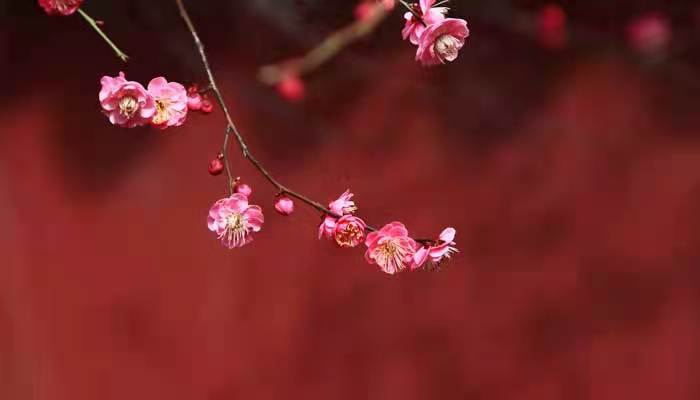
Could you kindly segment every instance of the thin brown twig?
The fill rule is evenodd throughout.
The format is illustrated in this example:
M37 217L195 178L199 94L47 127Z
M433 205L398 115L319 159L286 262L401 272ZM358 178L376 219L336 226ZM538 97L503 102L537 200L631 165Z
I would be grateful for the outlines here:
M224 139L223 152L224 161L228 176L228 190L230 195L233 191L233 184L230 173L228 153L228 145L230 134L233 133L241 149L243 155L277 190L279 195L287 195L296 199L327 215L337 218L342 217L322 205L322 204L286 187L270 174L267 170L251 153L245 141L235 125L225 102L216 82L203 45L185 6L182 0L175 0L181 16L192 36L199 53L209 81L209 86L222 110L227 122L227 127ZM433 241L426 239L413 239L422 244L434 243ZM374 227L367 225L366 230L370 232L377 231Z
M346 47L373 32L386 17L388 13L383 3L373 4L373 9L370 17L358 20L332 33L310 51L301 57L292 59L281 63L268 65L261 67L258 76L260 81L268 85L275 85L289 75L300 77L315 71L330 60Z

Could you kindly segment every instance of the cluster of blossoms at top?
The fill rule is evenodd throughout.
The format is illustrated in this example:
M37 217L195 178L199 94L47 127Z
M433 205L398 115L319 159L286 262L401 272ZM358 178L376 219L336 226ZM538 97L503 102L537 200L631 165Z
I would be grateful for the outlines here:
M406 12L404 16L406 22L402 34L403 38L418 46L415 59L425 66L439 65L456 59L469 34L466 20L446 17L448 7L435 7L436 0L420 0L419 3L410 4L411 12Z
M84 0L39 0L39 4L44 10L47 14L52 15L61 15L66 16L71 15L77 11L83 4Z
M393 222L386 225L379 230L367 234L367 224L354 214L358 209L353 199L353 194L348 189L337 199L329 203L328 208L334 215L325 215L318 231L318 237L331 240L342 248L353 248L362 244L366 245L365 258L369 264L376 264L384 273L395 274L399 272L437 266L457 251L454 240L456 233L455 228L445 228L436 240L418 242L409 236L408 229L400 222ZM252 241L252 234L260 231L264 220L261 208L255 205L250 205L248 199L252 192L249 186L244 184L236 184L233 195L215 202L210 209L207 219L208 229L215 233L224 246L231 249L244 246ZM288 196L282 195L277 198L275 209L282 215L290 215L294 210L294 203Z
M117 77L104 76L101 80L101 89L99 93L99 99L103 112L112 124L122 127L131 128L140 126L149 125L162 129L183 125L187 117L188 110L200 110L204 112L211 112L211 103L201 97L197 91L187 90L182 84L175 82L169 82L163 77L157 77L151 80L146 87L135 81L128 81L122 71Z

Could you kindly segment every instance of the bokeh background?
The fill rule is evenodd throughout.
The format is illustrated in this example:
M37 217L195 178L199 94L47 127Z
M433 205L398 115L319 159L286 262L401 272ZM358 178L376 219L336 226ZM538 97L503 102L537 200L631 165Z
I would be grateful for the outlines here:
M446 226L455 226L460 254L442 271L387 276L364 262L361 249L342 251L315 237L319 214L303 206L287 219L273 213L274 190L234 151L233 172L254 188L253 199L267 214L265 226L252 245L233 251L224 250L205 226L206 213L212 202L224 195L223 178L211 178L205 169L220 147L224 125L222 113L193 114L184 127L165 131L112 128L98 110L99 77L124 70L131 79L146 82L158 74L182 82L202 82L205 75L172 1L86 2L85 7L133 59L123 66L79 17L47 17L33 1L3 1L0 9L0 398L10 400L167 399L633 399L700 399L700 130L697 2L689 1L598 1L557 3L554 41L542 37L552 25L551 16L543 22L544 1L452 1L453 15L468 19L472 35L456 63L428 70L413 62L413 46L400 40L401 12L395 12L377 30L307 78L305 100L291 103L255 79L259 66L299 55L336 29L352 21L355 2L310 0L187 1L233 113L256 156L287 185L326 203L347 188L356 191L362 217L376 225L400 219L418 236L434 236ZM629 23L651 12L661 13L670 21L671 43L641 55L626 36Z

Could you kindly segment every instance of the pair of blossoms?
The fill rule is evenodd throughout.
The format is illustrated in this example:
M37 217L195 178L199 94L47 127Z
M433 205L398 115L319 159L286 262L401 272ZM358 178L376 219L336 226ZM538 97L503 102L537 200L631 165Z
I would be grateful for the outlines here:
M457 57L466 40L470 33L465 20L454 18L445 18L449 9L445 7L435 7L436 0L420 0L419 3L414 3L410 5L412 12L406 12L404 16L406 22L402 34L404 40L409 40L412 44L417 45L416 60L425 66L438 65L454 61Z
M416 270L426 266L436 266L457 251L454 240L456 232L454 228L445 228L436 241L428 241L421 245L409 236L407 228L400 222L391 222L377 231L366 234L367 224L353 213L358 209L352 199L353 195L348 189L337 199L329 204L329 210L335 215L325 215L323 222L319 225L318 237L333 240L340 248L353 248L363 243L366 247L365 258L368 263L375 264L385 273L393 274L407 270ZM207 222L208 228L218 236L224 246L231 249L244 246L253 240L252 234L261 231L264 218L261 208L256 205L250 205L248 199L251 193L248 185L237 185L234 194L229 197L216 201L209 211ZM294 209L294 202L286 196L279 196L274 208L282 215L290 215Z
M199 111L206 113L211 112L213 106L209 100L201 96L196 85L186 89L182 84L175 82L169 82L163 77L158 77L151 80L146 88L138 82L126 80L124 72L120 72L118 76L114 77L104 76L101 80L101 89L99 93L99 99L103 112L112 124L122 127L130 128L147 125L163 129L182 125L187 118L188 110Z

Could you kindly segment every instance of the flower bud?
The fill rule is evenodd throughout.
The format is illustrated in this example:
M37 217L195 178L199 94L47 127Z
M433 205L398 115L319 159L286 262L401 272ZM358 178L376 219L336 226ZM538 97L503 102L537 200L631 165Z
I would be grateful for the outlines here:
M221 159L217 158L214 159L209 162L208 172L212 175L215 176L221 174L224 169L224 165Z
M252 194L252 190L250 186L244 183L236 183L234 187L234 192L237 193L243 194L244 196L248 197Z
M286 216L290 215L294 210L294 204L293 200L286 196L282 196L277 199L275 204L275 208L281 215Z

